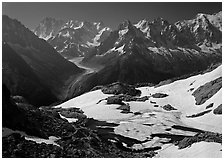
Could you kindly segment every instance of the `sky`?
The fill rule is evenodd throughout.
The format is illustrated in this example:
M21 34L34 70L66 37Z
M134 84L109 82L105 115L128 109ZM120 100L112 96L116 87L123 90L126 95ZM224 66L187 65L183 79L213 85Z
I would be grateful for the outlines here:
M31 30L37 27L40 21L46 17L52 17L58 19L68 20L70 19L82 21L87 21L96 22L101 21L107 26L116 29L120 23L127 19L132 22L136 22L145 18L149 20L152 20L156 18L161 17L167 20L171 23L178 21L178 20L189 19L193 18L197 13L201 13L212 14L218 12L222 10L222 6L221 2L184 2L103 2L40 2L2 2L2 13L18 20Z

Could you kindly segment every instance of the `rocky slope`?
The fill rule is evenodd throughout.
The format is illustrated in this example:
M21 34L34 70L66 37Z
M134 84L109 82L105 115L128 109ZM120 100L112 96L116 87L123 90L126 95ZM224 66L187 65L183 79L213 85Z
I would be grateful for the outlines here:
M34 72L32 68L26 63L24 59L17 54L6 42L2 42L2 81L8 86L10 86L11 93L14 95L22 95L27 98L28 101L33 104L37 105L46 104L50 104L57 100L55 96L47 86L42 82L40 80Z
M27 92L34 90L34 95L38 91L40 94L43 90L43 85L45 86L47 93L42 95L54 94L49 100L49 102L45 101L39 101L39 105L49 104L50 101L52 101L53 96L56 97L60 94L60 90L66 80L70 77L82 72L82 69L78 68L77 66L66 60L59 54L44 40L40 39L18 21L7 16L3 15L2 37L4 42L3 46L3 74L8 76L3 78L4 82L9 88L13 94L20 94L26 98L32 103L35 101L31 101L30 97L32 97L32 92ZM28 70L32 73L24 79L24 75L29 73L23 73ZM15 62L20 58L21 64ZM29 84L34 83L31 85L24 84L28 81ZM15 59L11 56L18 57ZM17 79L13 76L17 76ZM36 98L40 100L42 98ZM21 93L21 88L23 90ZM40 85L40 81L42 85ZM27 94L31 94L30 96ZM38 86L40 87L33 87ZM48 90L49 88L50 92Z
M91 22L83 21L85 22L71 20L65 21L60 20L56 20L52 18L45 18L45 19L41 21L39 25L34 31L35 34L40 38L47 40L47 42L51 45L62 55L67 58L70 58L79 56L83 56L89 52L94 47L100 45L101 42L104 41L106 37L110 34L111 30L110 28L103 26L105 25L101 22Z
M141 153L122 150L117 144L109 141L98 134L95 129L92 129L86 126L92 123L92 119L87 119L85 115L78 109L55 109L48 107L37 108L27 103L23 100L17 98L13 98L10 96L10 92L4 84L3 87L3 104L2 109L3 113L2 144L3 142L2 153L4 158L54 158L94 158L105 157L103 158L122 157L128 158L135 157L151 157L154 155L154 151L148 152L141 152ZM70 123L67 120L69 115L75 117L78 121Z

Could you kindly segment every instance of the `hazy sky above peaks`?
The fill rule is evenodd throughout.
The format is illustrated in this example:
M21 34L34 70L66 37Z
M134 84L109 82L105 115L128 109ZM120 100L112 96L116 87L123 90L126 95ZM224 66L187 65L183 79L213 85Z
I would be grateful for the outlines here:
M102 21L107 26L115 30L120 23L128 18L132 22L136 22L140 20L145 18L149 20L152 20L158 17L162 17L172 23L180 20L193 18L197 13L201 13L212 14L218 12L222 10L222 2L177 2L115 2L55 2L2 2L2 13L18 20L22 23L28 28L33 29L38 25L40 21L46 17L52 17L58 19L68 20L70 19L84 21Z

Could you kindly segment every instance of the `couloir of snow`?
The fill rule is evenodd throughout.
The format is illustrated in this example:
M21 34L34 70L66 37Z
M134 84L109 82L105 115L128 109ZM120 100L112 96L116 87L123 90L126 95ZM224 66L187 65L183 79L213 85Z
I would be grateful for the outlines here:
M13 133L18 133L25 137L26 140L30 140L35 142L37 143L41 143L52 144L58 146L60 146L56 143L54 142L58 140L61 139L54 136L50 136L49 139L45 139L33 136L27 135L26 133L22 131L14 130L8 128L4 128L3 126L2 131L2 137L5 137Z
M127 102L130 106L130 110L132 113L124 114L118 109L116 108L120 106L115 104L111 105L107 105L104 99L113 95L103 94L101 90L92 91L72 99L55 107L70 108L74 107L82 109L87 116L98 120L116 123L120 125L114 128L114 133L142 141L147 141L141 144L135 144L131 148L140 149L149 147L164 146L163 142L169 140L166 138L151 137L152 134L166 134L177 135L192 136L196 134L196 132L177 129L172 128L173 125L177 125L209 131L222 133L222 115L215 115L212 111L202 116L191 118L187 118L186 116L199 113L206 110L206 108L210 103L214 103L213 108L208 108L213 110L222 103L222 89L220 90L203 104L199 105L195 105L195 98L192 94L195 90L201 86L222 76L222 66L218 66L215 70L204 74L201 74L184 79L175 81L169 84L156 87L142 87L138 88L142 92L141 96L150 96L148 101L142 102ZM186 153L192 153L195 157L199 157L206 151L206 154L214 154L214 158L216 156L220 157L220 146L218 150L217 149L218 144L214 144L210 143L207 149L204 145L207 143L202 142L195 144L191 147L179 151L175 146L169 148L172 152L177 152L179 156L188 157L183 153L186 149ZM155 93L164 93L168 95L166 98L156 98L150 97ZM171 111L167 111L162 108L162 106L169 104L178 110ZM212 148L212 146L216 146L216 150L206 150ZM203 152L201 152L199 147L205 147ZM140 112L140 115L133 114L135 112ZM154 107L155 104L150 102L155 102L158 107ZM195 156L194 152L199 152ZM165 149L162 153L165 155ZM100 104L98 100L102 100ZM175 156L171 154L170 157ZM169 153L168 149L166 152Z

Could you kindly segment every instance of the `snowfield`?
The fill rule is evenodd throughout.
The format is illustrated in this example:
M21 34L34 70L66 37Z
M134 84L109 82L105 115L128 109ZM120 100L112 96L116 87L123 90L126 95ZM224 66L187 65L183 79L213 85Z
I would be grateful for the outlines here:
M118 124L114 129L115 134L121 135L127 137L133 138L142 142L142 144L136 144L131 147L134 149L142 149L152 147L162 147L157 156L158 157L202 157L221 157L221 145L217 143L200 142L194 144L190 147L179 150L178 147L171 144L170 143L165 145L162 143L169 141L169 138L163 138L151 135L160 134L165 134L189 136L193 136L198 132L191 130L174 129L173 125L209 131L222 133L222 115L214 115L213 110L222 103L222 88L214 95L204 103L200 105L196 105L195 97L192 94L195 90L201 86L222 76L222 66L218 66L215 70L204 74L201 74L184 79L175 81L169 84L157 87L142 87L138 88L142 92L141 96L150 96L149 100L142 102L130 101L132 102L124 102L129 104L131 113L125 114L118 109L119 105L114 104L108 105L104 99L112 95L102 93L101 90L92 91L72 99L54 107L71 108L75 107L83 110L87 117L102 121L112 122ZM212 109L212 111L202 116L191 118L185 117L205 111L207 107L210 103L214 103L213 107L208 109ZM151 95L155 93L163 93L169 96L162 98L153 98ZM167 104L169 104L178 110L166 111L161 107ZM141 113L136 116L135 112ZM159 105L156 107L153 105Z
M178 147L173 145L164 145L163 148L156 157L157 158L195 158L221 158L222 156L222 152L220 151L222 148L221 144L210 142L201 142L193 144L191 147L190 147L183 149L178 149Z

